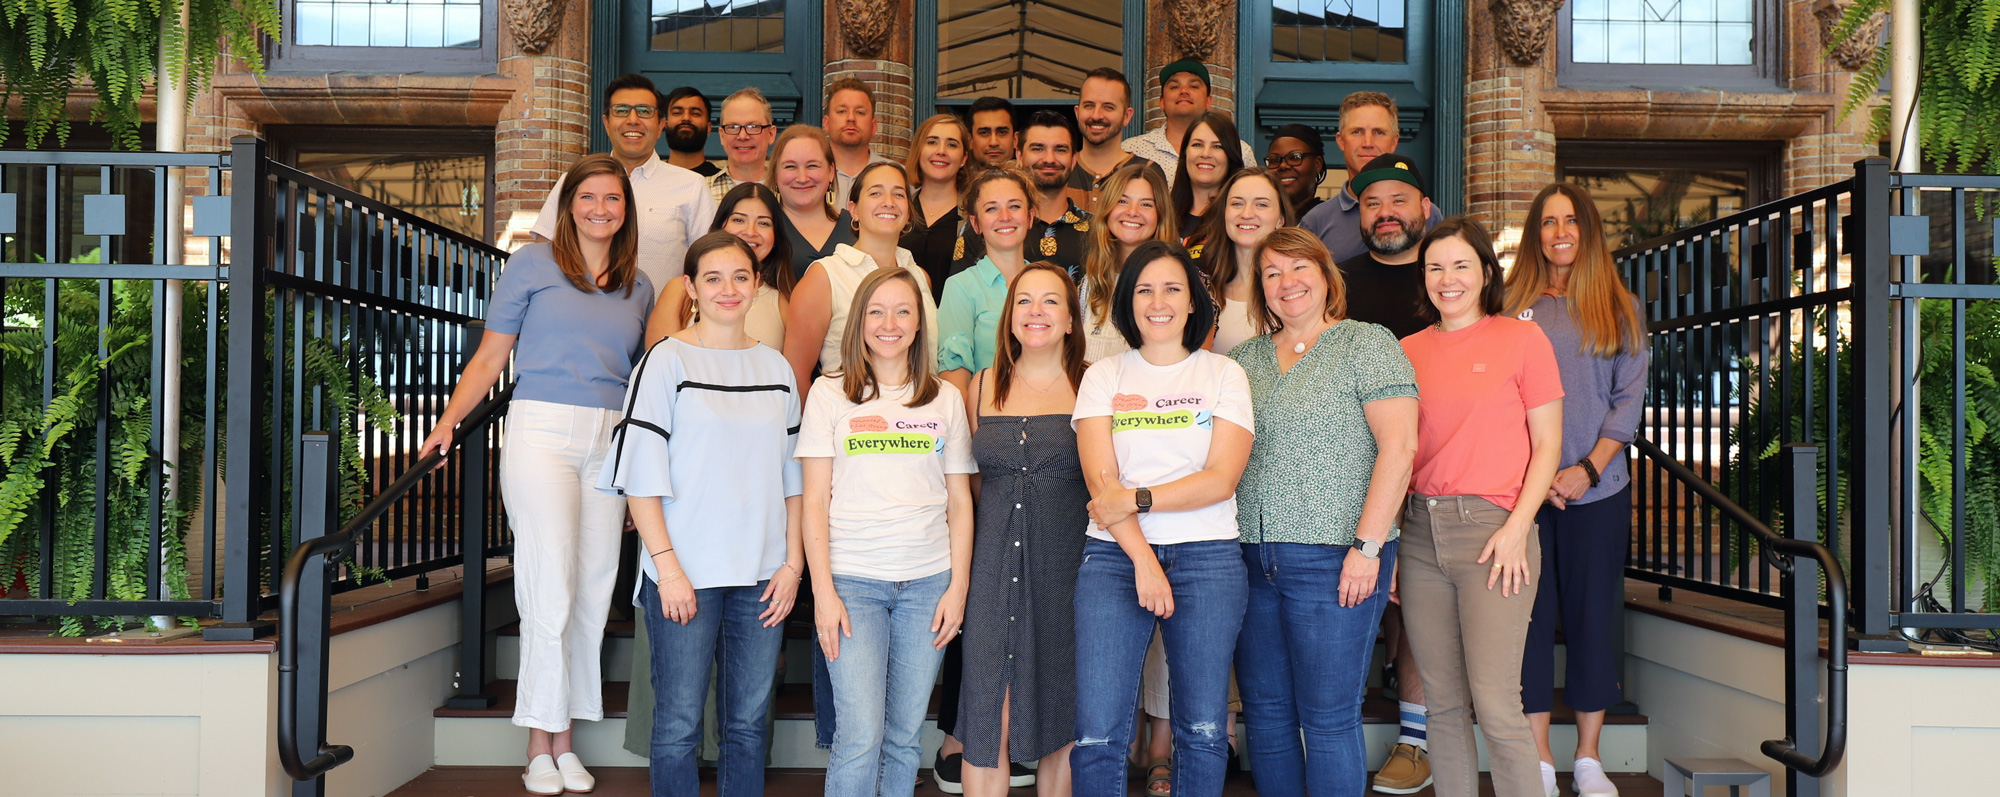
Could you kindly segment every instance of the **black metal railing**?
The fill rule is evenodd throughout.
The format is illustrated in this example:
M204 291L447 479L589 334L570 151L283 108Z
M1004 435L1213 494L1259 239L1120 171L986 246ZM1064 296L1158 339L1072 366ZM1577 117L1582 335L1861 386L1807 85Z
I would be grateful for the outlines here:
M1978 510L2000 486L1993 439L1974 435L1967 421L2000 417L2000 395L1989 379L2000 345L2000 285L1994 280L1994 208L2000 199L2000 177L1892 174L1883 158L1859 161L1854 178L1696 226L1620 251L1616 258L1645 308L1653 350L1644 436L1749 512L1780 527L1788 466L1779 455L1790 445L1814 445L1820 458L1813 523L1853 576L1852 626L1860 634L1876 638L1897 629L1988 629L2000 627L2000 527ZM1762 555L1763 540L1656 466L1635 473L1638 520L1627 574L1664 585L1780 608L1783 571Z
M314 431L301 434L302 528L283 572L280 594L278 748L282 768L297 781L313 780L352 758L352 747L326 743L327 675L331 586L330 568L357 546L363 546L380 521L392 515L403 501L449 458L443 452L425 455L333 533L326 533L336 515L331 508L340 488L332 470L337 460L327 432ZM512 392L511 384L473 409L454 431L451 450L461 452L459 473L466 496L464 526L468 531L484 526L486 465L495 446L495 422L505 414ZM467 533L463 556L460 698L478 697L483 672L485 565L487 557L482 535ZM304 760L302 738L315 757ZM300 650L310 653L301 663Z
M209 639L244 639L268 633L284 564L314 508L305 502L306 430L326 431L336 492L326 499L336 520L353 518L373 488L416 467L415 447L436 422L463 361L477 345L478 327L506 252L272 160L262 140L244 137L228 154L0 152L0 335L0 455L11 452L0 512L0 615L57 616L69 627L88 616L180 615L223 620L203 628ZM456 459L410 488L404 498L372 520L373 528L335 573L335 592L413 575L422 589L429 571L461 565L468 546L501 556L512 550L498 507L497 474ZM190 232L185 254L173 251L175 227ZM5 496L30 496L15 513Z

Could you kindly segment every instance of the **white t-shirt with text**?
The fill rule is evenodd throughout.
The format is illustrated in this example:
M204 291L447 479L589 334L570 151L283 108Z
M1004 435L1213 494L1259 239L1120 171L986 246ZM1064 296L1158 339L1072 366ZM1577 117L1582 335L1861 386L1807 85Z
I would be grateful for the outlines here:
M1089 366L1079 388L1073 420L1111 416L1112 440L1121 483L1128 488L1157 487L1205 469L1217 418L1254 432L1252 402L1245 373L1235 360L1201 349L1175 365L1157 366L1146 361L1135 349ZM1206 507L1178 512L1153 511L1136 516L1149 544L1161 544L1238 539L1235 499L1231 498ZM1112 535L1091 522L1085 533L1094 538L1112 542Z

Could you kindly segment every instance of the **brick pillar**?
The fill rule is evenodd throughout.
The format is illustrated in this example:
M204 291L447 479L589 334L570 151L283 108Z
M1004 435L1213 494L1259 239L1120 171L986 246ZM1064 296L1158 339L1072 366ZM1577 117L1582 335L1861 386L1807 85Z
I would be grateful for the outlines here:
M1868 107L1863 106L1841 120L1838 106L1827 112L1822 119L1808 125L1805 131L1786 142L1783 158L1783 184L1778 188L1781 196L1789 196L1853 177L1853 161L1878 154L1875 141L1866 136L1869 125ZM1814 12L1820 0L1788 0L1783 17L1788 25L1785 63L1789 89L1798 92L1824 92L1837 98L1843 106L1854 74L1828 54L1822 34L1826 28ZM1847 54L1860 57L1867 54L1858 51Z
M908 154L915 126L922 118L916 118L913 60L914 44L914 9L910 0L892 0L887 6L888 17L886 38L872 53L859 53L847 42L848 37L861 38L861 32L848 33L840 17L839 2L824 3L824 51L826 63L821 90L839 79L855 78L868 85L874 95L878 128L872 148L878 155L901 162ZM805 123L818 124L820 119L800 119Z
M507 103L495 128L494 232L497 246L511 250L531 242L530 230L555 183L579 157L588 153L590 126L601 123L593 116L594 100L590 95L589 54L591 2L578 2L567 8L554 41L538 56L522 52L504 24L500 29L499 74L512 80L518 88L512 100Z
M1555 177L1555 136L1545 113L1541 113L1541 92L1555 85L1553 40L1534 65L1523 67L1511 60L1496 40L1494 16L1486 3L1468 3L1467 26L1468 57L1465 93L1466 147L1466 212L1492 232L1503 263L1511 262L1511 253L1519 244L1522 220L1535 194Z
M1233 117L1238 115L1235 74L1238 40L1238 12L1236 0L1216 0L1208 5L1215 17L1199 27L1214 32L1213 44L1206 53L1190 54L1183 42L1176 41L1170 30L1166 0L1147 0L1144 23L1146 32L1144 75L1127 76L1143 81L1141 117L1142 128L1149 130L1163 125L1165 120L1161 105L1161 86L1157 72L1167 64L1197 55L1210 74L1212 107ZM1199 44L1208 44L1206 38Z

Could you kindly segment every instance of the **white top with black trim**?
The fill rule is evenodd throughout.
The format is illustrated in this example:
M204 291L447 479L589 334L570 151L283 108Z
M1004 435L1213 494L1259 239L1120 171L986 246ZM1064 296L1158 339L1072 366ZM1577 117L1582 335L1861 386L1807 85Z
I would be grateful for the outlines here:
M626 400L624 418L618 427L597 488L623 495L661 498L674 551L693 589L753 585L772 577L786 559L786 497L802 494L802 473L794 455L802 412L791 367L782 354L763 344L740 350L702 348L670 336L657 343L635 369ZM642 543L639 558L644 573L657 582L658 572Z

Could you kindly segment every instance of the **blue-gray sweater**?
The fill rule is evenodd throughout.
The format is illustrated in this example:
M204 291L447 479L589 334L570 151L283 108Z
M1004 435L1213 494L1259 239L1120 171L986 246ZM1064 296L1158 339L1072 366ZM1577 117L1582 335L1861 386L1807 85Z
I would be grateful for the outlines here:
M1569 467L1590 453L1600 438L1628 444L1633 440L1642 415L1649 349L1627 350L1609 358L1593 356L1583 351L1581 334L1564 298L1543 296L1523 315L1538 324L1551 342L1560 371L1563 390L1563 438L1559 468ZM1608 497L1629 486L1630 476L1626 457L1620 455L1601 473L1600 483L1571 504L1589 503Z

